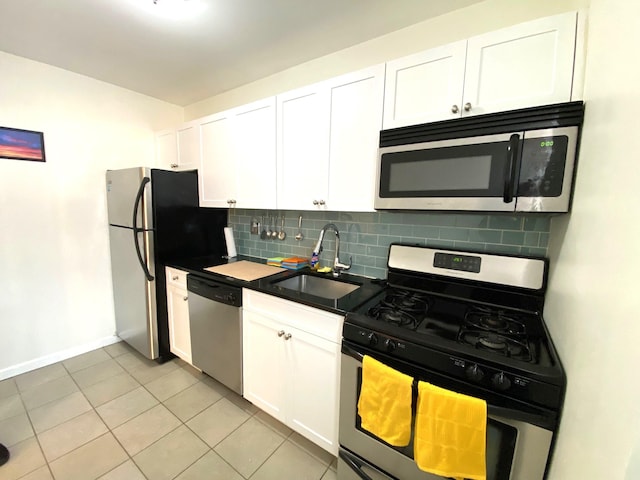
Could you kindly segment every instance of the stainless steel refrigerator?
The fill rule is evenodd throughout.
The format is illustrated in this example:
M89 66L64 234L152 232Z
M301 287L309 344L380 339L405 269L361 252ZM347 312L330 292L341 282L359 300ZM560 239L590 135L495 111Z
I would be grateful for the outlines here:
M226 251L223 230L228 220L228 209L199 208L198 187L198 175L196 170L178 172L139 167L119 170L107 170L106 183L112 274L117 335L147 358L162 361L170 358L164 266L173 260L209 256L213 259L224 255Z

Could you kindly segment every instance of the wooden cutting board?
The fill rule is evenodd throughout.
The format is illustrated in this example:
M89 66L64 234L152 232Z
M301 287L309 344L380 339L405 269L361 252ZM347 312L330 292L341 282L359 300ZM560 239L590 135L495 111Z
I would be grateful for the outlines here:
M248 281L252 281L261 278L273 275L283 271L286 269L243 260L227 264L205 268L204 270L214 273L223 275L237 279Z

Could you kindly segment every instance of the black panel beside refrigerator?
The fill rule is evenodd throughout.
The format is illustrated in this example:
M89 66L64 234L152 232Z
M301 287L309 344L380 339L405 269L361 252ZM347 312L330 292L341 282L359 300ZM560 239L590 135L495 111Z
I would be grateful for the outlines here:
M162 362L174 356L170 354L166 289L165 266L173 260L203 256L220 257L226 253L226 249L223 230L228 220L228 209L199 208L198 175L196 170L176 172L141 167L121 170L107 171L107 190L112 267L117 335L148 358Z

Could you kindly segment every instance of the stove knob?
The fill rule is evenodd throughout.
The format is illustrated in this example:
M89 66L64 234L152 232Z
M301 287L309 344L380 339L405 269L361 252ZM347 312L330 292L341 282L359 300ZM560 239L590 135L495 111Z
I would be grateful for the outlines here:
M479 367L477 364L476 364L469 366L466 370L466 374L467 378L474 381L479 382L484 378L484 373Z
M373 333L369 333L369 334L367 337L369 344L373 346L377 345L378 342L378 338L376 334L372 332Z
M494 375L491 380L493 386L497 389L503 391L509 389L511 385L510 379L502 372L501 372Z
M385 348L390 352L395 350L396 348L396 342L390 339L387 339L384 343Z

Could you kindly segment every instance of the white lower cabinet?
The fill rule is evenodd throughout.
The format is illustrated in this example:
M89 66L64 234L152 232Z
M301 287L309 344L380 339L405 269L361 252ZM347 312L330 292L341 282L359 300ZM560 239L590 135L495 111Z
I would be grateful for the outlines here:
M170 351L174 354L190 364L192 363L188 302L188 295L186 281L186 272L174 268L166 267L166 280L167 302L170 345Z
M305 437L334 455L338 454L338 424L340 344L342 317L337 315L257 292L243 290L243 367L244 397L263 410Z

